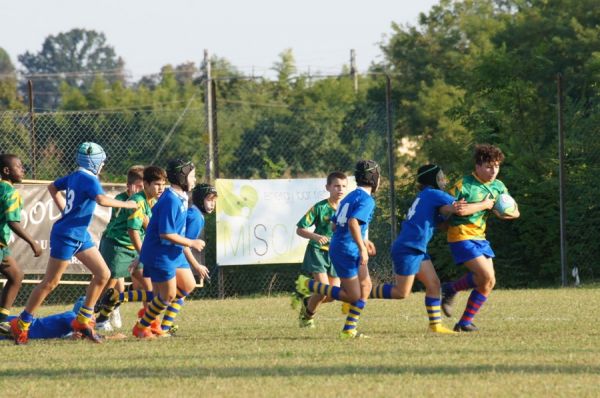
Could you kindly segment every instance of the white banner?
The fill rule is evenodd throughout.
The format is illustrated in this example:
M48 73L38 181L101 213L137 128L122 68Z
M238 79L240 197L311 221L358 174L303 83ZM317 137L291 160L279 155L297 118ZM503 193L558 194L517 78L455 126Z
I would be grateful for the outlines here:
M301 263L308 240L296 235L296 224L312 205L321 200L330 197L325 188L326 182L324 178L309 179L241 180L216 179L216 187L219 194L218 198L216 219L217 239L217 265L222 266L231 265ZM355 187L354 178L349 178L348 192Z

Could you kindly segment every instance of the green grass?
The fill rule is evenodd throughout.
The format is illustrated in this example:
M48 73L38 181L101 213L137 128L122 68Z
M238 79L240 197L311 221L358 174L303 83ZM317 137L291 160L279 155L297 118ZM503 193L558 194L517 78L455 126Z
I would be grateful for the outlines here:
M403 301L370 301L359 326L372 339L358 341L338 341L337 336L343 322L339 303L325 305L317 316L317 330L299 330L295 313L290 309L287 297L195 301L187 303L178 322L180 331L177 337L153 341L113 340L100 345L79 341L45 340L31 341L28 346L15 346L9 341L0 341L0 395L4 397L43 396L141 396L148 393L157 396L245 396L328 397L347 395L382 397L399 396L598 396L600 388L600 333L596 327L596 307L600 300L600 290L596 289L496 290L475 321L481 332L454 336L435 336L428 333L422 293L415 294ZM137 306L129 303L123 310L128 336ZM457 301L457 312L462 309L467 295L463 293ZM42 312L63 311L65 307L47 307ZM449 327L454 320L445 320Z

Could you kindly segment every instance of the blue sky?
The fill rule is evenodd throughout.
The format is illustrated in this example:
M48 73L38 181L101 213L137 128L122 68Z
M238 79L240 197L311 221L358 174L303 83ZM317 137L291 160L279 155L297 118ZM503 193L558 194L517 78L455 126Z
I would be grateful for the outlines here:
M17 67L17 56L27 51L38 52L46 36L67 31L76 27L96 30L105 33L108 42L126 62L126 68L133 78L158 72L162 66L169 63L175 65L188 61L201 62L204 49L228 60L242 72L268 76L270 68L284 49L292 48L299 71L326 74L338 73L344 64L348 64L350 48L356 49L358 69L364 72L372 61L380 60L379 42L392 32L391 23L416 24L419 13L428 11L439 0L320 0L289 1L285 0L256 0L252 1L214 0L210 1L176 0L167 1L149 0L9 0L0 2L0 46L8 52Z

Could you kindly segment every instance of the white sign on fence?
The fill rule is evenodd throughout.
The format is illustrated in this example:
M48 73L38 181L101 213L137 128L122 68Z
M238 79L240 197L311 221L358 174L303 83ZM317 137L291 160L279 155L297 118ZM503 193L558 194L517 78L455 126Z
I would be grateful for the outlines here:
M217 230L217 265L222 266L231 265L301 263L308 241L296 235L296 224L309 208L317 202L328 197L324 178L309 179L243 180L216 179L216 186L218 194L216 226ZM351 190L355 186L353 178L348 180Z

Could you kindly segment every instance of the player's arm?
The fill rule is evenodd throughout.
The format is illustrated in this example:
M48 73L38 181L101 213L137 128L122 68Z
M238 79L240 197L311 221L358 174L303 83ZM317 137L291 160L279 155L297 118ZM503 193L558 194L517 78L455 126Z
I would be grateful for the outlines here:
M491 210L493 207L495 202L491 197L491 195L487 195L482 201L478 202L469 203L464 200L465 199L454 202L453 206L454 208L454 214L461 216L466 216L471 215L478 212L486 210Z
M110 197L104 194L99 194L95 196L96 203L102 206L116 208L137 209L138 207L138 203L134 201L121 201Z
M183 251L186 259L194 271L203 279L210 280L208 268L198 262L194 256L191 249L187 246Z
M58 188L53 184L55 183L50 183L47 188L51 197L61 213L63 212L66 205L66 203L65 198L58 192L60 192Z
M366 266L368 262L368 258L369 256L367 247L364 241L363 242L359 221L355 218L350 218L348 221L348 227L351 235L358 247L360 252L360 266Z
M182 247L192 248L198 251L202 251L205 246L205 242L201 239L189 239L176 233L165 233L160 235L161 239L167 240L177 245L184 246Z
M142 242L140 235L138 230L128 228L127 232L136 251L139 253L141 252Z
M298 235L306 239L312 240L317 242L322 245L323 245L329 242L329 238L325 236L314 233L307 229L298 227L296 231L297 235Z
M35 257L39 257L42 253L42 249L40 245L27 233L18 221L8 221L8 225L11 230L18 236L29 244L33 252Z

